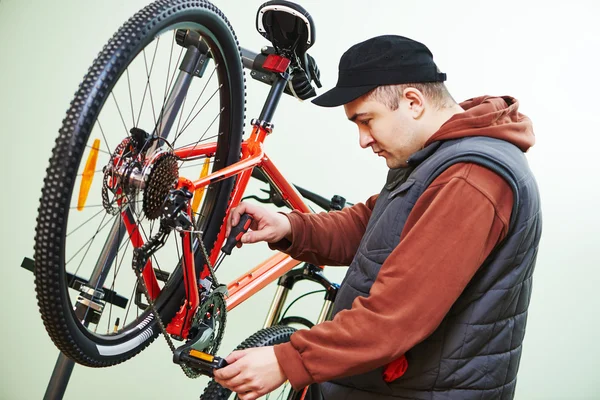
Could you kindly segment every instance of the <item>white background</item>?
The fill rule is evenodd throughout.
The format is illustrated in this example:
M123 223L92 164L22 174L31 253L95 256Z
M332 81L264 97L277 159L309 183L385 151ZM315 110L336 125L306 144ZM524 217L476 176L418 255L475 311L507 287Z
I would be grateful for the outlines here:
M448 74L448 87L457 101L485 94L514 96L521 101L521 111L533 120L537 143L527 156L540 185L543 204L544 226L517 389L517 399L600 399L597 382L600 354L598 339L599 232L598 143L598 55L600 39L598 2L588 1L550 2L518 1L323 1L302 1L315 20L318 40L309 52L317 60L326 89L336 84L338 58L352 44L380 34L399 34L424 42L432 51L440 69ZM51 148L74 91L102 46L125 20L145 5L146 1L37 0L0 0L0 121L3 149L0 159L2 275L0 281L0 399L33 399L42 398L58 352L46 334L37 309L32 274L18 267L23 257L32 257L34 227L41 185ZM276 132L267 141L267 152L288 179L327 197L340 193L355 203L380 190L385 178L385 163L359 147L356 128L346 120L342 108L324 109L285 96L275 117ZM162 339L126 364L106 369L92 369L76 366L65 399L103 399L198 398L205 381L189 381L171 361L167 346ZM243 47L257 51L266 42L254 29L255 12L262 1L215 0L229 18ZM272 289L268 289L232 314L223 349L224 353L261 326ZM252 80L248 84L248 118L257 117L268 88ZM257 260L269 252L258 244L252 251ZM329 275L339 280L343 271L337 270ZM239 269L249 267L247 257Z

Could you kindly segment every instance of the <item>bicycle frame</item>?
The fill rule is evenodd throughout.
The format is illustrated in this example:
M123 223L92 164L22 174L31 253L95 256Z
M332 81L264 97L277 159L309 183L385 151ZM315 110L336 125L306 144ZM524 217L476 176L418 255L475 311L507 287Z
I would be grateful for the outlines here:
M242 143L242 156L240 161L212 174L191 183L187 190L193 191L206 186L211 183L237 175L238 180L233 192L229 209L238 206L249 181L253 168L257 167L261 169L279 192L284 200L293 208L305 212L310 212L310 208L304 203L299 193L282 175L264 151L262 145L270 130L262 126L255 125L250 138ZM282 253L278 253L263 263L228 284L227 309L231 310L245 300L283 274L301 263ZM174 151L181 159L203 156L209 156L215 152L217 144L209 144L195 149L185 148ZM217 241L210 256L211 262L214 265L225 238L225 233L223 229L219 234Z
M264 151L263 144L273 127L270 121L280 98L290 77L285 71L278 74L265 103L259 119L252 121L253 128L250 138L242 143L240 161L193 182L184 178L180 178L178 188L184 187L191 192L227 178L238 176L225 217L229 218L229 211L240 203L254 168L261 168L271 185L278 191L282 198L291 208L305 212L311 212L310 208L305 204L299 192L282 175ZM231 310L260 290L301 263L288 255L278 252L264 262L227 284L228 295L226 299L227 311ZM183 276L186 293L186 300L177 314L166 328L169 333L183 338L187 337L192 318L200 303L197 276L204 278L209 275L208 265L204 264L198 275L194 258L194 233L183 231L182 236L183 250ZM215 156L217 143L189 146L173 151L182 160ZM150 259L143 269L143 277L151 297L155 297L159 287ZM280 312L287 293L280 288L267 318L266 326L273 323ZM225 239L224 224L209 257L214 266ZM142 243L136 228L127 218L123 218L132 238L141 246ZM324 320L330 309L331 301L328 301L321 313ZM191 208L188 204L187 212L191 219Z

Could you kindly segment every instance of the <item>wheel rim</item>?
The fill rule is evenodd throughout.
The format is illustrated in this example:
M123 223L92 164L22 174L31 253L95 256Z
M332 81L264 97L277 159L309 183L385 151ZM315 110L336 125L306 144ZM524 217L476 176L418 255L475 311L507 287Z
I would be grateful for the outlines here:
M102 240L108 230L113 226L113 234L125 237L115 247L114 256L108 263L111 271L103 287L120 294L130 300L124 309L107 302L99 322L91 325L89 330L80 325L84 334L93 338L95 342L104 342L110 345L138 334L135 328L147 320L149 311L135 304L135 276L131 270L132 244L120 224L114 222L121 217L108 215L99 202L102 178L102 166L107 165L118 141L128 135L130 127L139 127L150 133L160 120L160 111L168 93L176 81L177 66L185 51L175 43L175 29L161 29L161 34L145 45L123 72L107 96L89 136L77 174L70 205L65 240L65 271L87 279L105 245ZM194 78L169 136L171 145L177 147L209 140L215 141L221 132L223 116L223 97L230 95L222 65L218 66L222 58L219 47L210 34L205 36L214 56L202 80ZM153 266L165 275L174 271L178 264L182 250L174 235L170 235L167 245L153 257ZM141 210L141 194L127 194L129 202L136 205L132 212L144 241L157 232L158 223L145 218ZM199 210L200 229L206 228L207 218L200 217L209 215L216 192L209 189ZM179 165L180 175L198 180L203 163L190 161ZM78 202L85 185L84 180L91 180L89 191L84 205L78 211ZM200 24L179 22L174 28L193 28L208 33ZM77 303L78 291L68 290L71 307ZM167 296L159 296L156 302L158 308L162 307ZM170 282L162 282L161 289L176 286ZM157 62L168 60L167 66L160 67ZM91 179L85 174L93 171ZM115 332L116 318L120 320ZM210 163L211 169L220 167ZM169 57L161 56L167 50ZM109 201L114 204L114 194ZM73 284L73 277L66 284Z

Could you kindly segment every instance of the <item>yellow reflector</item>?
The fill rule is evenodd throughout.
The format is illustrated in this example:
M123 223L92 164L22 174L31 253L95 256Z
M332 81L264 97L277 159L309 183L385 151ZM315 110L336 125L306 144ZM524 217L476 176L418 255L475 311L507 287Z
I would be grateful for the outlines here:
M190 355L196 358L204 360L209 362L213 362L214 358L215 357L211 355L206 353L204 353L193 349L190 351Z
M192 204L192 210L195 214L196 213L199 206L203 197L205 189L205 187L198 188L200 189L195 190L193 199ZM200 175L200 179L201 179L207 176L209 171L210 159L206 158Z
M81 211L84 209L94 175L100 144L100 139L96 138L94 142L87 159L85 167L82 175L82 179L80 187L77 209Z

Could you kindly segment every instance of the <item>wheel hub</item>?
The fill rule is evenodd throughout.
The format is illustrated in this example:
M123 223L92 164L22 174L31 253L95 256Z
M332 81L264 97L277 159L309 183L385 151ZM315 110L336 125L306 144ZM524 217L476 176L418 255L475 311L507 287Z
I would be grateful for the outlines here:
M102 195L104 208L112 215L118 214L120 208L114 206L115 199L119 198L129 201L129 196L134 197L141 192L143 212L150 221L159 218L162 214L164 202L169 193L176 185L179 178L179 159L172 151L169 145L163 147L169 150L160 149L150 157L147 153L152 139L146 133L134 127L131 131L132 136L125 138L117 147L113 153L110 161L104 169L104 178ZM109 191L115 195L114 201L109 201Z

